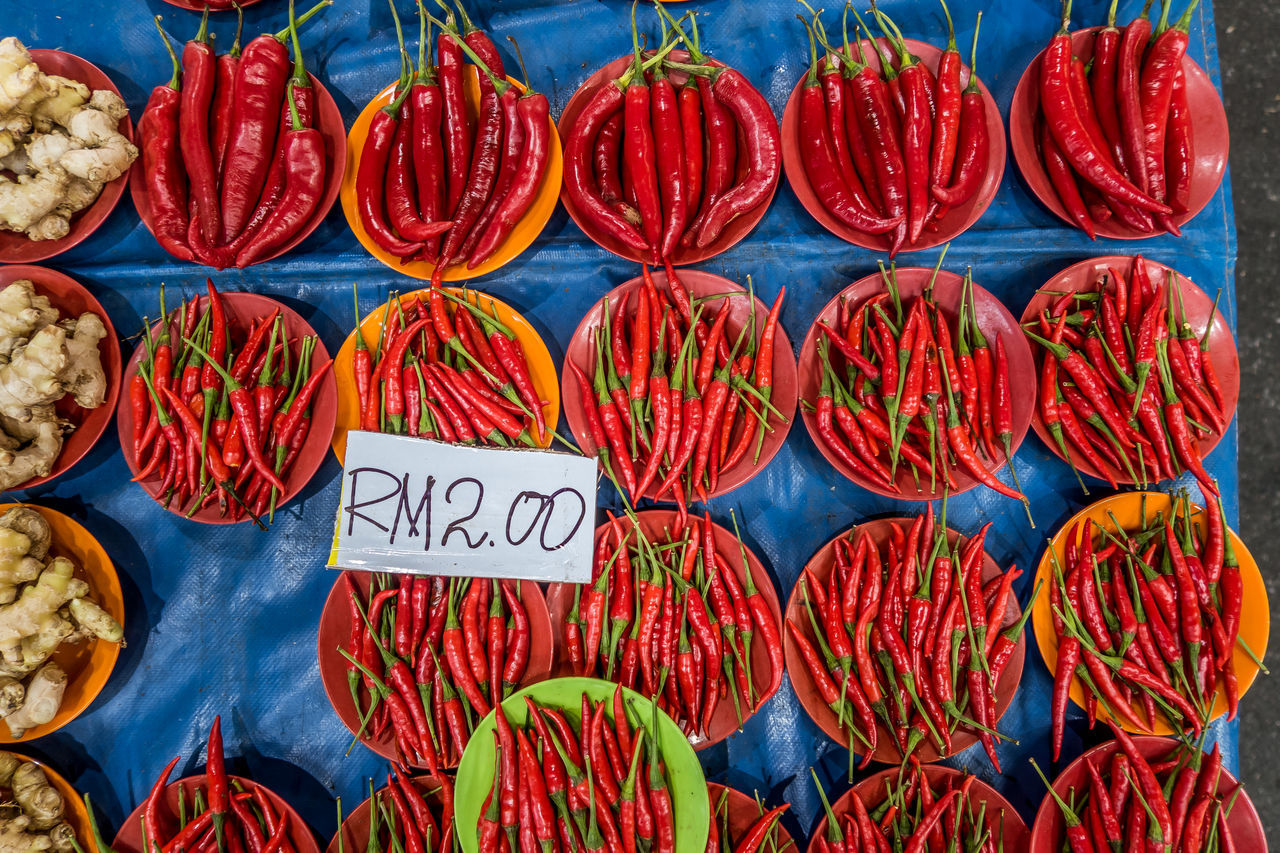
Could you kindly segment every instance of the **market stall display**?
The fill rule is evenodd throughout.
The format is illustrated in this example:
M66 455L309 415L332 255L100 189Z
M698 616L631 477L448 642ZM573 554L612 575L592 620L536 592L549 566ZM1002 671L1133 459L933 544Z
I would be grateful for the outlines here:
M323 473L298 490L298 497L276 514L276 526L269 536L259 535L247 525L213 528L186 524L162 511L142 492L128 483L126 454L116 455L113 447L90 453L89 463L26 497L48 500L83 518L124 569L126 601L129 610L129 646L122 661L119 682L100 699L100 708L71 724L62 736L46 739L41 746L63 765L79 768L76 785L88 790L100 805L105 824L126 829L138 820L122 813L141 796L129 791L129 780L150 778L164 759L156 759L156 744L178 742L188 736L192 717L211 718L214 707L225 708L229 700L237 713L227 718L229 737L235 737L236 770L273 787L298 807L311 826L327 839L333 835L333 793L340 793L347 802L358 802L367 796L364 781L372 775L375 789L386 779L387 767L374 751L353 743L340 718L318 695L326 679L316 679L311 644L316 640L316 618L334 577L319 569L325 553L331 549L335 509L341 500L345 510L351 498L340 499L337 465L322 465ZM1046 537L1084 503L1071 470L1038 441L1019 445L1021 404L1027 407L1028 420L1037 406L1036 396L1015 383L1015 345L1026 346L1028 355L1039 346L1016 326L1017 310L1033 295L1033 287L1090 253L1085 234L1056 226L1051 214L1032 202L1026 188L1016 181L1005 182L976 228L970 228L956 238L950 250L950 265L973 267L973 280L979 282L989 298L973 289L973 301L956 299L957 311L942 305L939 291L939 317L955 320L947 329L957 342L957 376L960 374L959 332L963 325L958 308L964 302L966 319L977 308L977 331L987 341L993 369L989 383L993 397L997 390L997 347L1007 352L1009 371L1009 395L1013 403L997 429L996 407L990 407L990 436L983 416L981 392L988 386L979 379L970 387L970 401L977 387L976 410L966 411L964 389L939 386L939 400L947 396L947 390L960 394L944 422L949 440L951 428L974 450L987 476L1007 489L1016 490L1030 505L1036 526L1032 528L1022 502L991 495L990 489L961 493L959 478L952 489L948 483L946 502L947 526L973 533L991 521L983 549L1002 567L1008 567L1011 580L1004 623L1010 623L1014 602L1030 604L1035 585L1029 568L1039 556ZM897 472L906 478L893 484L902 491L877 494L842 476L837 466L830 464L815 441L778 438L778 448L769 465L753 466L755 475L738 485L731 495L713 496L706 483L690 480L686 493L697 501L697 485L703 485L710 507L684 507L683 511L667 511L668 520L661 534L650 537L653 553L643 546L628 555L647 575L633 576L632 607L642 604L660 577L663 597L681 589L676 578L692 587L706 583L706 594L712 594L710 580L728 583L731 574L743 583L743 600L751 598L746 588L749 579L755 586L761 601L768 603L768 594L802 589L816 596L807 576L803 585L798 583L802 567L820 543L857 521L902 515L905 494L931 497L899 462ZM738 678L746 681L746 697L756 694L753 711L739 718L735 713L727 737L697 754L665 712L658 711L665 770L673 815L679 819L681 807L696 806L703 820L715 813L710 803L704 801L706 776L749 790L769 791L768 802L783 808L776 818L796 846L810 843L820 816L820 798L809 784L807 770L811 764L824 780L843 774L848 753L843 749L833 749L820 734L818 725L804 713L791 683L783 684L763 700L764 688L776 679L785 667L773 666L766 653L764 663L770 665L757 673L754 661L762 654L760 635L755 635L748 655L744 637L726 637L723 629L718 636L725 640L718 663L723 665L726 648L730 657L750 658L752 666L734 668L736 660L721 679L725 693L715 710L732 712L732 698L742 699ZM705 268L732 281L745 281L748 270L752 276L750 288L760 300L745 314L768 318L768 306L779 306L776 362L784 329L794 335L847 283L873 272L875 258L841 245L804 211L796 194L760 191L759 206L743 212L727 225L721 237L733 238L733 227L743 226L750 239L728 249ZM740 77L752 80L760 102L774 116L780 113L789 92L805 70L802 56L793 56L797 44L804 44L804 26L789 19L792 11L772 0L708 6L697 19L708 52L726 59L735 70L673 56L676 48L701 50L693 34L693 17L677 17L684 8L667 16L637 9L641 65L671 47L650 71L661 66L658 80L645 79L645 88L659 88L664 73L669 82L677 72L712 81L712 90ZM519 260L491 271L482 285L484 292L503 296L503 302L516 308L546 346L549 382L538 387L536 397L526 401L511 384L537 429L534 403L541 407L549 428L557 406L559 383L553 373L560 356L568 354L573 328L612 284L635 276L634 263L617 260L590 244L564 216L551 218L534 248L520 255ZM630 30L630 8L608 4L538 5L538 7L480 4L469 10L495 37L491 40L504 64L514 65L514 49L495 35L509 33L518 39L533 74L545 90L552 115L583 80L607 62L618 48L619 37ZM229 278L236 286L271 295L305 315L311 327L331 345L348 330L351 319L351 285L355 282L368 302L366 309L386 303L391 290L405 290L398 263L384 268L360 250L357 238L344 227L341 217L330 217L304 254L295 254L252 271L234 273ZM1015 838L1008 830L1001 836L993 815L1004 809L1004 818L1016 810L1026 817L1040 803L1040 790L1028 783L1035 779L1028 757L1041 759L1052 747L1051 674L1038 660L1028 662L997 725L988 725L1010 739L994 749L1001 773L985 750L970 749L961 760L974 774L990 781L994 789L1008 797L1007 808L989 800L985 817L979 804L972 810L974 829L981 840L981 832L989 831L988 839L998 847L1001 839ZM189 280L192 268L171 262L124 209L82 247L68 252L64 262L77 271L82 270L122 330L151 324L141 322L143 313L154 312L156 284L166 280L171 291L195 287L203 292L203 280ZM397 55L393 16L380 4L323 16L304 33L316 49L306 54L311 70L330 87L348 121L388 80L381 79ZM1176 252L1178 270L1210 292L1223 289L1220 316L1229 329L1234 317L1233 291L1231 288L1232 221L1228 185L1224 184L1213 195L1213 215L1196 217L1183 228L1181 243L1169 236L1153 237L1144 252L1170 261ZM1019 72L1058 24L1057 3L1027 3L1004 15L987 16L979 40L983 80L989 83L996 104L1007 103ZM102 15L95 19L92 38L37 11L20 8L13 14L15 32L35 33L37 24L69 48L119 70L119 80L164 81L170 74L165 55L156 39L132 51L111 51L109 38L122 32L116 17L138 19L125 8L119 15ZM484 707L480 702L470 711L475 727L463 755L457 776L460 840L465 845L475 840L486 810L484 799L493 790L492 718L484 719L475 711ZM1202 460L1204 482L1215 481L1224 503L1220 509L1224 527L1235 516L1235 475L1229 462L1236 442L1229 420L1220 428L1202 422L1186 406L1193 393L1180 386L1171 369L1161 376L1158 344L1155 369L1147 373L1164 400L1170 393L1179 399L1162 402L1163 406L1180 405L1192 432L1198 424L1216 433L1205 440L1217 439L1222 449ZM953 474L958 468L976 480L986 479L973 467L939 447L929 428L913 411L897 412L883 422L888 442L875 435L876 449L887 451L882 460L891 470L895 454L908 447L933 467L942 457ZM692 582L676 573L675 552L686 550L685 530L695 522L700 526L709 511L712 518L741 521L741 550L737 538L716 545L721 556L710 558L716 573L708 574L705 554L701 570L695 553ZM904 360L899 370L905 393L915 346L903 346L903 332L926 328L937 336L935 325L928 324L936 318L908 298L902 318L894 308L881 306L894 328L889 329L893 351L885 350L883 362L869 350L860 353L882 375L890 360ZM874 29L884 21L895 42L899 40L883 16L888 15L903 30L903 36L934 37L944 16L939 5L880 0L880 15L864 16ZM525 834L524 847L550 850L596 840L578 828L571 808L567 820L568 834L555 825L556 803L551 801L552 826L543 821L540 835L532 820L527 822L534 835ZM840 393L861 405L883 405L889 416L888 400L899 401L896 387L855 376ZM1187 46L1198 62L1214 74L1212 27L1206 4L1189 15L1196 37ZM889 676L898 677L880 625L874 623L869 638L873 653L888 658L890 666L875 665L885 674L888 699L901 701L904 713L915 706L901 681L895 687ZM1065 759L1087 746L1096 736L1087 733L1085 701L1078 710L1068 702L1062 748ZM609 804L604 820L623 818L623 787L631 764L624 767L605 742L604 761L592 760L592 769L606 771L619 790L618 809ZM908 813L895 814L885 822L885 831L903 838L911 834L930 808L923 793ZM923 570L930 556L917 550L914 559L922 571L916 577L899 570L899 587L905 580L916 582L907 596L907 612L925 602L919 591L932 588L937 572L938 558L925 587ZM957 25L956 44L967 45L975 38L971 25L977 17L977 2L958 0L951 11ZM440 451L435 443L408 436L380 436L379 443L403 446L416 465ZM624 526L629 503L607 478L601 479L597 505L612 512ZM821 371L797 370L796 396L814 404L814 413L821 402ZM619 647L638 649L643 612L626 614L625 625L620 607L617 617L623 630L618 632ZM948 661L973 661L979 626L950 633L960 641L954 656L948 648ZM473 318L484 333L486 324L471 309L463 308L433 287L449 315L449 331L457 338L459 333L457 315ZM446 448L451 454L497 456L515 461L539 450L535 449ZM1224 761L1230 767L1234 759L1235 728L1222 722L1209 727L1209 737L1221 740ZM387 670L396 664L374 651L373 667L367 667L374 693L380 695L378 682L392 689ZM246 11L246 26L255 31L273 16L279 19L282 4L263 4ZM465 601L473 591L487 589L493 602L495 587L487 579L460 580L455 584L453 602ZM388 394L390 382L371 383L365 399L379 401L378 426L399 429L389 412L383 417L381 399ZM751 171L743 160L731 178L740 186L758 190L767 170ZM470 362L449 344L436 353L466 381ZM456 696L465 717L476 695L487 704L503 687L485 681L489 695L475 681L475 694ZM196 33L199 15L168 11L168 29ZM380 353L378 326L393 328L388 311L374 311L372 335L364 334L366 347ZM685 833L676 826L677 849L702 852L706 836ZM535 725L531 745L535 763L545 763L546 745L555 753L555 740L541 738ZM572 607L572 594L546 635L559 638L573 623L566 617ZM620 581L614 572L599 573L601 591L611 603ZM437 507L446 526L469 510L461 505L447 505L447 497ZM498 316L514 336L506 339L530 341L502 316L502 308L483 302L487 318ZM637 431L635 449L625 433L626 450L647 468L651 457L638 452L644 446L643 429ZM532 574L533 565L497 565L480 573ZM835 352L834 343L827 357L832 360L830 373L849 379L845 363L838 360L849 357ZM1167 328L1169 346L1185 337L1176 299L1173 314L1177 328ZM610 704L616 688L610 682L589 690L595 700ZM532 691L565 692L565 679L540 681ZM336 686L348 696L346 661L338 655ZM653 398L640 399L639 423L657 426L650 420ZM531 774L517 787L516 801L519 808L520 791L528 798L537 793ZM739 401L740 416L750 399L760 412L768 410L745 388ZM1188 309L1187 320L1195 334L1212 327L1205 316L1204 326ZM1075 381L1058 383L1064 400L1082 389ZM1011 642L1025 635L1016 631L1016 623L994 637ZM666 614L681 615L664 601L653 611L660 623ZM659 223L666 223L662 182L657 183ZM215 340L194 340L216 363ZM768 142L744 132L735 142L743 151L746 144ZM767 439L784 432L782 417L763 431ZM948 797L946 782L933 786L929 791L936 805L939 796ZM419 730L403 744L412 752L424 743ZM969 686L972 666L957 664L957 675ZM776 370L771 405L785 393ZM389 830L377 842L386 841L394 851L397 841L408 843L408 836L394 839ZM646 337L624 324L628 345ZM1000 332L988 327L987 319L1007 315ZM649 340L655 327L661 336L666 324L650 315ZM571 703L576 711L583 688L568 688ZM1011 456L1018 482L1000 470ZM191 437L205 431L199 419L186 426ZM636 715L631 722L653 728L652 716ZM514 403L501 392L504 382L488 388L498 399ZM743 556L747 576L736 575L735 556ZM977 707L961 707L959 712L977 723ZM440 32L429 33L426 43L440 49ZM816 327L812 358L817 358L817 339L831 339ZM1212 633L1212 607L1199 610ZM926 282L936 254L922 260ZM810 395L802 384L815 376L820 382ZM667 682L649 693L666 701ZM964 342L972 352L981 348L976 334ZM927 317L908 330L912 310ZM906 558L905 542L886 566ZM340 641L349 641L356 618L341 632ZM905 777L914 770L911 764L890 770ZM908 67L930 68L908 57L899 59ZM1049 352L1056 364L1059 353L1065 361L1075 364L1068 352ZM641 763L650 759L637 753L636 783L639 784ZM921 363L928 366L929 339L925 338ZM503 836L502 803L497 804L499 836ZM531 347L529 364L531 379L538 375ZM142 102L146 92L129 90L129 98ZM855 32L853 44L864 42L864 50L875 47ZM1088 305L1075 304L1069 314L1085 314ZM520 702L510 699L514 727ZM327 454L328 435L321 443L318 461ZM834 388L830 400L832 420L837 417ZM350 399L359 400L352 371ZM914 649L906 649L913 673L923 671L910 659ZM1169 20L1176 21L1185 7L1171 10ZM414 689L401 694L406 710ZM787 628L778 617L779 636L787 637ZM1049 586L1042 586L1039 601L1047 601ZM397 4L401 15L411 11L407 2ZM818 646L819 665L831 674ZM638 795L629 801L636 804L636 818L641 821ZM446 721L437 731L453 737ZM700 91L696 80L680 89ZM645 686L643 666L638 662L640 686ZM597 811L596 830L603 832L601 813ZM871 618L888 626L886 613ZM697 343L696 324L689 324L692 340ZM291 368L301 351L290 350ZM619 114L627 97L619 90ZM624 717L631 695L623 693ZM1136 9L1120 8L1118 14L1129 16ZM363 691L365 673L355 670ZM605 782L587 775L589 786ZM720 571L721 558L727 557L728 570ZM729 444L740 427L730 426ZM393 618L384 603L383 621ZM803 665L792 668L792 676L805 671ZM636 626L636 643L630 644L632 626ZM697 646L690 633L689 656ZM679 662L680 637L676 637L676 661ZM624 405L631 412L630 387ZM1251 650L1262 646L1246 637ZM340 642L324 643L325 648L336 649ZM1216 339L1210 336L1211 352L1217 350ZM394 804L388 808L392 821L396 820ZM919 721L927 733L926 712ZM395 755L394 727L389 741ZM627 160L619 154L619 173ZM674 19L688 36L680 37ZM1015 575L1013 564L1022 567L1023 574ZM925 369L918 369L923 390ZM1074 623L1065 611L1064 626ZM925 450L938 454L931 463ZM467 24L458 27L464 41ZM241 820L237 825L249 829L253 825ZM977 303L990 304L990 315ZM982 601L984 615L995 621ZM1241 636L1246 635L1242 608ZM752 302L739 296L727 301ZM305 332L295 336L299 348ZM645 785L657 777L646 773ZM339 606L339 612L350 616L348 608ZM88 0L91 12L99 0ZM497 625L504 614L497 614L492 624ZM389 303L399 323L399 310ZM185 461L190 442L184 439ZM804 595L799 598L805 620ZM898 78L900 85L918 85ZM909 638L910 620L903 620ZM989 625L983 643L992 637ZM417 691L418 705L422 705L422 691ZM182 709L161 714L157 709ZM726 386L736 387L730 374ZM639 728L626 726L629 736ZM961 599L962 614L969 597ZM969 792L976 790L977 783L969 783ZM1216 410L1224 416L1229 405ZM916 737L922 744L932 736ZM595 446L609 443L608 435ZM473 291L462 292L464 302ZM594 179L595 164L588 161ZM199 472L190 480L199 484ZM1175 528L1175 540L1184 527ZM897 114L891 99L890 114ZM845 328L845 343L852 345ZM1181 350L1189 359L1190 347ZM590 824L590 809L583 819ZM933 507L941 519L941 506ZM396 627L404 629L396 614ZM428 315L432 296L427 294ZM1032 333L1046 337L1033 326ZM1190 292L1183 288L1184 303ZM934 427L937 427L937 410L934 411ZM829 572L839 580L840 571ZM678 672L674 687L680 689ZM728 591L732 611L733 595Z

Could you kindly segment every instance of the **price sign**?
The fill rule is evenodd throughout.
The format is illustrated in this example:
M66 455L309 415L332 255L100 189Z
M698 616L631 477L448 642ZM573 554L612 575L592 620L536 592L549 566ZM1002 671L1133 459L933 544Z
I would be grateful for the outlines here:
M336 528L329 567L368 571L409 572L561 582L590 582L597 465L594 459L550 451L468 447L410 437L355 431L349 433Z

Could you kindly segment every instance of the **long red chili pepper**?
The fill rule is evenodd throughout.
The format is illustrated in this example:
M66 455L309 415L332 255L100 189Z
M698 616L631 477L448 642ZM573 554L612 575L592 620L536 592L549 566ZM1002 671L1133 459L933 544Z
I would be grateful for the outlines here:
M400 107L411 91L410 87L403 87L391 104L378 110L372 121L358 162L356 181L356 195L362 228L379 247L397 257L409 257L422 250L425 245L421 242L407 242L394 233L386 219L385 208L385 177L397 126Z
M180 111L180 146L197 214L196 220L206 242L213 244L218 240L222 228L217 200L217 178L209 134L209 114L214 94L215 78L215 55L208 37L208 11L207 7L196 36L185 44L182 55L183 83Z
M158 241L170 254L182 260L193 261L194 257L188 245L188 220L187 183L180 146L181 66L160 24L161 16L156 16L154 22L164 41L173 63L173 73L168 83L154 87L144 109L139 131L144 169L153 221L152 229Z

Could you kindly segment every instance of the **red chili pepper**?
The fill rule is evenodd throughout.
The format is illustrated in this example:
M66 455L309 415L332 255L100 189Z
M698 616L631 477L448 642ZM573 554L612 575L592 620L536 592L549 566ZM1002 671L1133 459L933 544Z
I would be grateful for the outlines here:
M236 265L243 267L257 262L279 248L296 235L311 218L317 209L323 190L326 175L324 141L320 131L303 125L296 109L291 85L288 100L291 110L291 129L284 134L283 161L286 165L286 181L283 194L272 212L236 256ZM296 28L292 33L296 43Z
M989 169L989 146L985 99L978 85L978 77L976 71L976 47L981 18L979 14L974 36L973 49L970 62L968 83L961 96L958 145L959 150L950 184L944 184L935 180L931 191L934 198L943 205L950 207L958 207L973 197L979 188Z
M194 257L188 245L188 209L187 184L180 144L181 66L160 24L161 17L156 15L154 22L163 39L173 63L173 73L168 83L154 87L145 108L139 126L144 175L147 182L148 198L153 218L153 232L163 248L179 260L193 261Z
M424 248L423 242L408 242L395 235L385 217L385 177L398 123L401 106L411 90L408 86L401 88L392 103L378 110L371 123L358 163L356 181L356 195L362 228L381 249L401 258L412 256Z
M183 77L180 112L180 146L197 214L197 221L206 242L213 244L219 239L221 226L217 197L217 182L209 133L209 115L214 93L215 79L215 55L208 36L208 12L207 8L196 36L185 44L182 55Z
M460 40L450 31L443 28L436 41L437 69L443 106L443 132L446 164L446 194L444 212L448 218L452 218L460 203L466 187L472 150L473 131L468 119L463 84L465 61Z
M221 199L222 226L220 244L229 243L245 229L258 200L271 164L271 157L280 117L280 105L285 94L291 65L283 42L286 31L275 35L263 34L250 41L245 48L237 69L230 137L222 172Z

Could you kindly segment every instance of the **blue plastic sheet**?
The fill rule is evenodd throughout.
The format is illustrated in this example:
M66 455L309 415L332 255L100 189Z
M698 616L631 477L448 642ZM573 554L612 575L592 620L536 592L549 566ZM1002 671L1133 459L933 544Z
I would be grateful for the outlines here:
M338 466L332 458L269 532L186 523L156 506L129 478L113 429L71 474L22 496L76 516L101 540L115 561L127 594L127 646L105 691L81 719L25 749L47 758L98 803L113 828L130 812L170 756L185 755L179 773L202 765L201 743L214 714L221 712L231 768L274 787L298 808L322 840L335 831L334 795L351 808L362 800L362 780L386 769L360 745L344 758L350 738L323 695L314 657L318 614L335 575L323 568L337 500ZM1180 239L1094 243L1061 223L1031 197L1010 159L1003 186L985 217L950 248L948 269L972 264L976 280L1018 314L1037 287L1065 266L1095 255L1139 250L1185 273L1210 294L1222 287L1226 317L1235 326L1233 279L1236 244L1228 182ZM741 512L750 544L769 566L784 600L804 563L824 541L860 520L921 507L870 496L832 472L798 424L773 464L750 484L713 503L714 513ZM199 17L153 0L80 0L74 3L6 3L4 31L33 46L67 49L101 66L120 87L137 117L151 86L169 78L169 62L148 19L158 12L179 40L195 32ZM741 245L700 267L742 282L749 273L768 302L785 283L789 296L781 319L797 343L818 311L842 286L874 270L876 257L822 231L784 186L761 224ZM845 751L818 732L786 684L742 732L702 754L708 777L795 804L784 823L799 838L809 837L819 808L807 768L814 764L834 795L844 792ZM517 37L537 87L549 93L555 115L587 74L629 49L628 4L616 1L467 0L475 18L498 34ZM273 294L304 314L334 352L352 324L350 286L359 282L364 312L410 282L365 255L336 208L316 234L283 260L216 277L220 287ZM557 360L580 317L608 288L635 275L635 268L594 246L559 209L537 242L517 260L475 284L513 304L539 328ZM171 263L125 201L94 237L50 263L86 283L101 299L121 333L130 334L155 307L158 282L189 292L203 284L204 270ZM999 562L1033 569L1048 535L1087 501L1067 468L1031 435L1016 456L1039 525L1032 531L1019 505L980 489L950 501L951 525L969 534L993 520L988 548ZM795 4L781 0L703 0L700 25L706 50L742 71L764 92L778 115L808 59ZM348 123L398 69L390 15L383 0L339 0L304 30L307 63L334 95ZM984 10L979 70L1005 115L1019 75L1057 27L1058 0L951 0L961 46L969 43L976 11ZM1026 761L1032 754L1048 768L1050 676L1031 645L1020 691L1000 727L1022 743L1000 748L1006 775L994 781L1029 822L1044 791ZM941 44L946 31L937 5L923 0L881 0L908 35ZM1219 80L1211 2L1202 1L1191 25L1191 54ZM1237 517L1235 427L1207 462L1224 487L1229 522ZM246 35L282 27L284 0L266 0L247 11ZM1065 760L1100 738L1072 708ZM1105 22L1106 0L1076 0L1074 20L1083 26ZM995 774L977 747L952 760L986 778ZM212 25L224 50L234 29L234 14L216 14ZM1235 758L1235 727L1218 727L1231 764ZM903 263L934 264L936 250L904 257ZM1121 1L1121 20L1138 12L1139 0ZM656 32L655 14L642 7L640 20ZM1016 586L1025 602L1032 572Z

